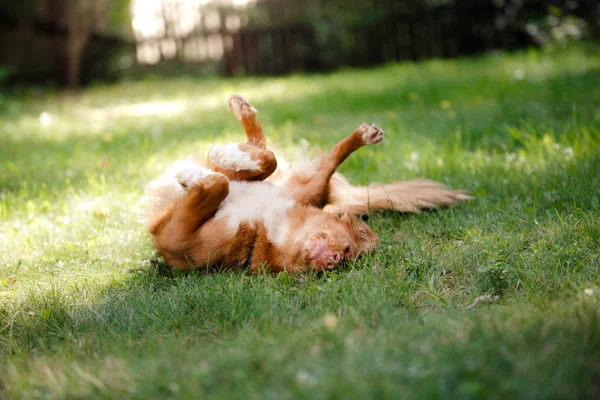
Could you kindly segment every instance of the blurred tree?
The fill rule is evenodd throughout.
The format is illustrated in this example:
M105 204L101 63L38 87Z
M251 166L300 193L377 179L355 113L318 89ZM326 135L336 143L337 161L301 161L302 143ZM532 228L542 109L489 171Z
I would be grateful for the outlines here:
M90 80L107 78L115 69L114 59L127 51L134 58L133 40L129 12L130 0L21 0L17 2L0 1L0 64L9 70L12 82L53 82L61 86L73 87Z
M55 40L55 55L58 59L58 64L65 67L59 69L64 72L63 80L69 88L73 88L79 86L81 59L84 48L90 37L93 31L99 29L105 25L108 0L47 0L48 8L53 21L56 26L67 26L66 44L58 35Z
M131 0L109 0L106 6L106 26L105 30L109 32L128 37L132 37L131 16L131 12L130 8L131 4Z
M48 13L56 27L64 26L67 30L66 38L57 35L54 42L55 56L60 67L60 81L72 88L77 87L80 83L80 74L83 51L91 36L95 32L108 29L121 34L129 27L129 0L45 0Z
M591 35L596 38L600 38L600 2L597 0L583 0L585 5L585 9L590 11L587 14L587 20L590 30Z

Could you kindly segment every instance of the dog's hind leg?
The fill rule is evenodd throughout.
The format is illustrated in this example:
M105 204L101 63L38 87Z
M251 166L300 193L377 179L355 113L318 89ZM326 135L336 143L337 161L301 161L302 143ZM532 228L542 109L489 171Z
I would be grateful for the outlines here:
M240 122L243 127L248 139L248 144L261 149L266 149L266 139L264 135L262 127L256 118L257 110L253 107L240 95L231 95L228 100L228 108Z
M284 182L280 185L300 203L321 208L328 204L329 181L336 170L351 153L366 145L380 143L383 139L384 132L376 126L371 124L362 124L349 136L341 141L332 148L329 153L313 161L308 165L302 165L293 168L288 172Z
M229 181L226 176L212 171L199 165L192 165L177 173L176 178L185 193L171 204L148 228L149 232L153 235L153 240L156 247L171 252L180 252L188 246L198 228L211 217L229 193Z
M277 169L277 160L273 152L267 149L259 148L249 144L226 144L213 147L209 150L207 160L207 167L216 172L221 173L233 181L262 181L271 175Z
M277 160L273 152L266 148L266 140L261 126L256 117L257 111L242 96L234 95L228 99L228 107L240 122L245 130L248 140L246 144L230 144L215 146L210 149L207 158L207 167L216 172L222 173L231 180L242 181L263 180L270 176L277 168Z

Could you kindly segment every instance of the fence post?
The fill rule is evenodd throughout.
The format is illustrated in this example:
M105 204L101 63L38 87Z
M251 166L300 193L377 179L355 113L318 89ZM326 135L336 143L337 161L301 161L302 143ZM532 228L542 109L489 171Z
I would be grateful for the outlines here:
M595 38L600 38L600 18L599 11L600 5L598 0L584 0L586 20L590 29L590 34Z

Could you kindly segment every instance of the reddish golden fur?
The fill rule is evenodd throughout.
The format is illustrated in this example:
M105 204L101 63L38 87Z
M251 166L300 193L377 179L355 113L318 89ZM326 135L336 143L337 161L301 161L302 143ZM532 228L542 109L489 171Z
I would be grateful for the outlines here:
M249 265L251 271L256 273L262 269L275 272L285 270L295 272L311 269L318 270L335 268L339 263L375 250L378 239L369 227L351 214L365 214L371 210L384 209L413 212L442 205L449 205L468 198L462 191L449 190L435 182L422 180L364 187L351 186L336 170L350 154L365 145L379 143L383 138L383 132L373 125L363 124L325 155L310 163L285 171L277 168L277 160L274 154L266 148L266 140L261 127L256 118L256 110L239 96L232 96L229 101L230 109L240 121L248 138L247 144L221 146L212 153L203 167L190 162L152 182L146 198L156 205L145 220L154 245L171 267L182 269L221 266Z

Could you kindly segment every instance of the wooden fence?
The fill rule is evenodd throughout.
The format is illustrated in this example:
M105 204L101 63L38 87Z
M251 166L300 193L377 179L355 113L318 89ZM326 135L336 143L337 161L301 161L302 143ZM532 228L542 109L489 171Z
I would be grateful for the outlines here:
M368 66L403 60L420 60L434 57L445 58L474 54L490 50L518 48L536 43L527 32L527 23L547 18L549 14L570 14L585 19L591 31L598 32L599 0L131 0L134 12L132 22L136 40L94 32L83 53L82 66L82 81L115 79L124 74L144 73L155 70L160 73L180 73L215 72L230 76L238 75L283 74L298 71L321 71L346 66ZM0 69L10 65L14 81L61 82L64 67L56 55L62 47L70 28L67 24L57 25L47 18L35 17L23 20L12 6L0 6ZM140 65L130 62L137 56Z
M181 15L180 2L172 3L163 0L162 9L166 28L161 37L138 37L138 49L153 47L154 62L174 59L182 62L217 63L221 72L226 75L253 74L282 74L302 70L325 70L342 66L366 66L401 60L420 60L434 57L445 58L473 54L496 49L510 49L535 44L525 30L527 22L547 16L549 11L558 10L586 18L592 25L597 24L598 0L562 1L524 0L259 0L244 9L229 7L205 7L197 9L198 18L186 18L197 24L183 35L177 35L174 27L178 25L177 15Z

